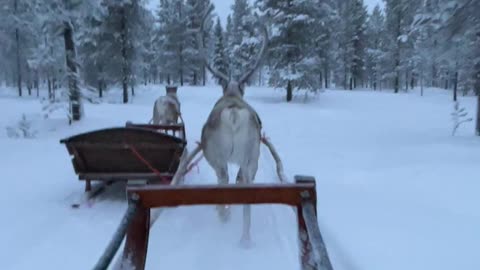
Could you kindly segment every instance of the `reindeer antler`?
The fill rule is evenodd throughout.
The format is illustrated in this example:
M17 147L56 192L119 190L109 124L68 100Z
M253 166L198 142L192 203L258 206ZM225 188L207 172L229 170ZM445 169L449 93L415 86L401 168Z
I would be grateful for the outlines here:
M263 41L262 46L259 52L252 68L249 70L242 76L241 77L239 81L240 84L244 84L249 79L259 66L268 46L268 40L269 40L268 36L268 32L266 26L266 24L260 20L259 16L256 13L255 16L257 19L257 24L260 26L263 38Z
M200 25L200 29L196 30L197 40L198 45L201 56L203 59L208 70L215 76L225 81L225 83L229 81L229 77L225 74L219 71L209 64L207 54L204 47L203 40L203 36L204 26L205 22L209 15L213 10L215 5L211 4L210 4L207 10L203 16Z

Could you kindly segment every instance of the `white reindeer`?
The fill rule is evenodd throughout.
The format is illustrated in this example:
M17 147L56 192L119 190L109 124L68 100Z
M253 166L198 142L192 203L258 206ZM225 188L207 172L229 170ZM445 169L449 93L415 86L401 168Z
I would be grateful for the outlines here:
M207 161L214 170L217 176L218 184L229 184L228 163L237 164L240 168L237 174L237 183L253 183L258 167L258 161L260 152L261 134L262 125L259 117L255 110L243 99L245 84L258 67L266 50L268 39L267 31L265 26L261 27L263 38L263 42L254 64L238 81L230 80L229 77L215 69L209 64L202 41L203 25L208 15L212 10L212 5L203 18L200 29L197 33L197 39L201 54L209 71L222 81L223 95L215 104L202 130L200 145L187 160L191 160L195 154L202 150ZM251 209L249 205L245 205L243 212L243 224L242 243L248 245L250 241ZM216 207L222 221L227 221L230 215L229 206L220 205Z
M176 124L180 115L180 103L177 96L176 91L167 89L167 94L158 98L154 103L153 110L153 114L152 118L149 123L156 125L169 124Z

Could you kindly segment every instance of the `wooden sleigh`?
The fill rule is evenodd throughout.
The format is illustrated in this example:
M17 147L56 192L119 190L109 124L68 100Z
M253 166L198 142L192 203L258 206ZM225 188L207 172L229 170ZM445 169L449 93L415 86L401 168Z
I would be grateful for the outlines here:
M134 181L142 181L148 183L157 183L168 184L177 170L181 157L186 147L186 136L184 124L166 125L135 124L127 122L125 127L108 128L84 133L63 139L59 142L64 144L72 158L73 167L79 179L85 181L85 191L95 195L107 185L117 182ZM98 181L102 184L93 191L91 181Z

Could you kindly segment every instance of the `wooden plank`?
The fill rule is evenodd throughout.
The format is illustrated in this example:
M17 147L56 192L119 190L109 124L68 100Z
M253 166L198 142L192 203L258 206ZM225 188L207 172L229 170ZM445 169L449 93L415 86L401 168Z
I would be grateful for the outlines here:
M143 206L148 208L165 207L171 207L184 205L227 204L283 204L296 206L301 204L302 200L301 192L305 192L313 197L315 193L315 183L305 183L303 184L255 184L207 185L192 185L172 186L150 185L142 187L127 187L127 191L130 195L134 194L138 195Z
M74 157L75 167L76 171L79 171L86 170L85 162L82 155L81 155L76 147L70 145L71 150Z
M124 264L122 269L138 269L136 270L144 269L145 267L148 245L148 241L150 225L150 209L144 207L138 204L135 215L132 221L128 227L127 232L126 243L124 248L122 264Z
M100 142L70 142L69 144L74 147L88 148L107 149L129 149L134 146L136 149L140 149L145 148L155 150L162 149L176 149L180 148L181 149L186 145L182 143L172 142L159 141L158 143L146 143L142 142L130 143Z
M301 270L319 270L319 265L315 261L312 244L311 243L311 236L308 231L306 221L308 217L304 216L303 206L306 201L310 203L315 206L314 214L315 216L310 218L314 218L316 221L316 202L317 204L316 195L316 190L313 190L312 194L302 194L302 203L299 205L297 205L298 227L298 233L300 241L300 252ZM295 175L295 182L299 184L315 183L315 178L309 176Z
M165 130L179 131L183 129L185 125L181 124L169 125L159 125L141 124L128 124L127 122L126 126L128 127L143 128L152 130L156 130L160 129Z
M153 129L145 128L121 127L117 128L110 128L98 130L80 134L60 140L60 143L66 144L76 142L101 142L114 143L125 142L130 141L134 143L139 141L142 142L148 142L152 143L167 142L186 143L185 141L179 138L159 132Z
M115 181L138 180L154 180L160 177L154 173L127 173L117 172L115 173L79 173L78 176L80 180L84 180L91 179L105 181ZM160 176L168 178L172 178L174 174L168 173L161 173Z

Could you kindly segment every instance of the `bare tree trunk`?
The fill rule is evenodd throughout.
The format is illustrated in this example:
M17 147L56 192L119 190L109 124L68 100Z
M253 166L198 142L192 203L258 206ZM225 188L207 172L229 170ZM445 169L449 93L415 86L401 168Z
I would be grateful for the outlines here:
M258 74L258 86L262 86L262 68L260 68Z
M445 83L444 88L446 90L447 90L449 85L448 86L449 80L449 73L447 70L446 75Z
M453 98L454 101L457 101L457 95L458 79L458 71L455 71L454 80Z
M26 77L26 84L29 97L30 96L32 95L32 86L33 88L32 80L32 73L30 68L27 64L26 69L27 72Z
M99 98L102 98L103 96L103 88L101 79L99 79L98 82L98 88Z
M148 69L144 68L144 85L146 86L149 79L148 80L148 75L147 70Z
M405 71L405 92L408 92L408 71Z
M206 67L204 64L202 67L203 73L202 71L203 81L203 86L207 85L206 84Z
M18 91L20 98L22 95L22 78L21 63L20 42L19 29L15 28L16 51L17 77L17 83ZM17 14L18 8L18 1L14 0L14 13Z
M322 72L319 72L319 82L320 88L322 88L323 76Z
M183 57L182 50L183 52L183 48L182 46L178 46L180 47L180 67L179 71L180 79L180 85L183 86L184 82L184 73L183 69L184 69Z
M421 96L423 96L424 92L424 78L423 67L421 70L420 80L421 92Z
M292 100L293 96L293 88L291 80L288 80L287 87L287 92L286 101L289 102Z
M39 90L40 78L38 69L36 69L35 72L34 86L36 89L36 96L39 97Z
M410 82L410 89L413 90L415 86L415 79L416 73L411 72L413 73L411 73Z
M329 74L328 69L329 71L328 66L328 64L325 64L324 67L324 86L326 90L329 86L329 83L328 78Z
M52 84L50 76L49 76L47 81L48 87L48 96L51 101L53 98L53 93Z
M477 111L476 126L476 130L475 132L476 136L480 136L480 93L478 93L477 96Z
M480 62L478 62L475 67L476 71L475 90L475 92L477 96L477 112L476 125L476 129L475 134L478 136L480 136ZM477 33L478 38L480 39L480 33Z
M67 72L69 88L69 93L71 109L72 119L73 121L77 121L81 119L81 98L78 79L76 60L76 55L74 42L73 35L73 31L72 26L70 22L64 22L64 33L63 31L65 45L66 57Z
M121 40L122 68L122 78L123 98L123 102L124 104L128 103L128 81L129 73L127 65L128 64L127 53L127 33L126 22L125 7L122 7L120 13L121 11Z
M402 12L401 10L397 10L398 14L397 15L397 24L396 35L397 39L396 44L397 42L397 48L395 48L395 72L396 72L394 84L394 93L398 93L399 92L400 84L400 69L399 71L400 65L400 50L401 42L399 36L400 38L401 32L401 26Z
M197 86L196 85L198 84L197 79L197 73L195 70L193 73L193 85Z

